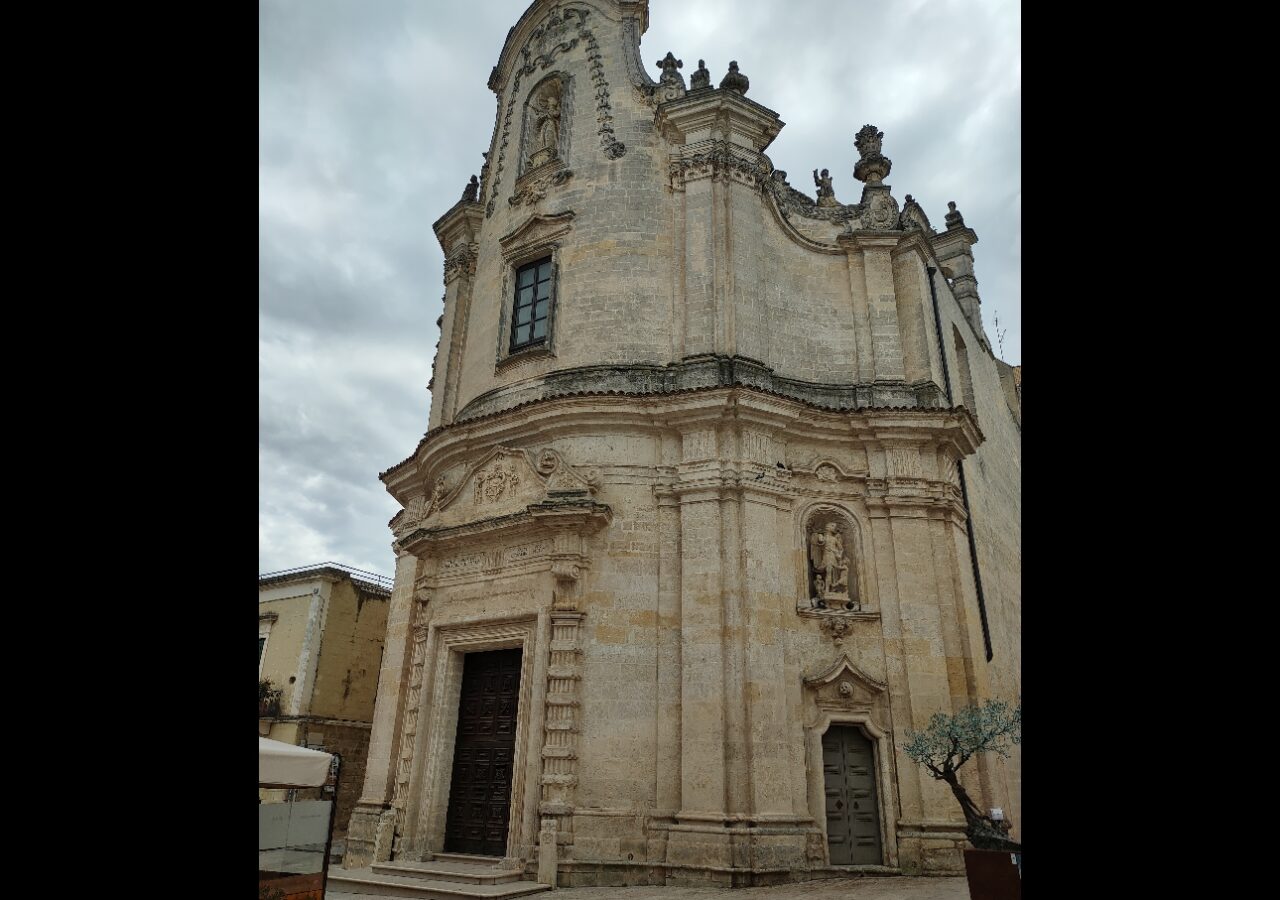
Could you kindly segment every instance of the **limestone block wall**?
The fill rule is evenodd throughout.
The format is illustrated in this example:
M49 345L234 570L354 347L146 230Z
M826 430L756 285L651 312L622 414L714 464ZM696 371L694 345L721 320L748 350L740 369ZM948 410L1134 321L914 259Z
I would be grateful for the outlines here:
M979 696L999 697L1015 704L1021 698L1021 525L1021 425L1010 407L1000 378L999 365L987 346L985 336L976 333L942 278L937 279L943 330L956 403L963 402L962 375L965 361L957 352L956 333L964 343L978 424L986 438L973 457L964 461L986 603L993 657L986 666L977 666ZM999 801L1013 824L1013 836L1021 838L1020 748L1009 761L984 759L986 786Z
M819 255L788 240L771 216L762 209L756 214L762 221L762 267L760 283L766 314L744 338L744 346L755 348L756 356L773 368L798 379L817 382L848 383L871 380L871 370L860 373L860 361L869 355L869 347L860 348L855 310L865 305L865 285L861 277L851 278L848 261L844 255Z
M311 703L311 715L364 722L372 720L388 606L388 598L359 590L350 580L335 583L329 599L325 627L320 643L316 677Z

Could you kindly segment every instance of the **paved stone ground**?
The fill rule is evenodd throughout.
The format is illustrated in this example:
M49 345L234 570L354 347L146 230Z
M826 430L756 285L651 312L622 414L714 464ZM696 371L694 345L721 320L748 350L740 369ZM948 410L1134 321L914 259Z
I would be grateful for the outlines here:
M554 897L558 900L970 900L965 877L866 877L815 880L793 884L737 889L675 887L605 887L564 889L532 895L531 900ZM368 895L329 892L325 900L376 900Z

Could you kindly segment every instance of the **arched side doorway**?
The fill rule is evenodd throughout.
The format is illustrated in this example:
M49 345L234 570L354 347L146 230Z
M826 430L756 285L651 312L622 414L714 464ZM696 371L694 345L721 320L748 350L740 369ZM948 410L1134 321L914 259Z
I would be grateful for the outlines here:
M869 676L844 653L827 671L805 679L806 699L811 705L806 730L809 810L821 829L821 852L828 866L886 866L895 869L899 864L895 816L891 811L899 809L896 785L892 777L892 743L888 730L888 685Z

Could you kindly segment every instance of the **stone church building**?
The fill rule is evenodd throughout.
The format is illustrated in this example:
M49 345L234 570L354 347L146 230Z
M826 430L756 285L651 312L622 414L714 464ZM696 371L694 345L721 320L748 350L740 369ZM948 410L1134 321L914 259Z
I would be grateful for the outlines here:
M934 714L991 698L1020 699L1020 399L1012 368L995 358L983 328L971 247L979 240L953 203L937 229L918 202L890 189L892 139L869 124L850 137L851 174L864 185L858 203L837 202L828 172L815 173L816 199L793 187L765 154L785 123L757 100L735 62L720 80L669 55L655 65L639 56L648 0L535 0L509 33L488 82L498 102L484 170L433 226L445 255L445 296L427 432L411 455L380 476L403 510L390 522L397 562L364 786L351 825L345 866L428 861L440 853L488 856L539 881L568 885L654 883L756 884L849 871L959 872L964 821L953 795L898 750ZM980 759L966 767L968 789L982 807L1002 807L1020 840L1020 760Z

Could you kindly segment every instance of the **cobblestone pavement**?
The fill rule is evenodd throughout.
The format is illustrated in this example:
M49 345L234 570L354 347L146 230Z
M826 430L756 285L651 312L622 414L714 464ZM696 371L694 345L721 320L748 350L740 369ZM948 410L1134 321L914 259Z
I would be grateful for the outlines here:
M875 877L871 878L840 878L816 880L776 886L732 889L654 886L573 888L535 894L530 900L554 897L558 900L970 900L965 877ZM329 892L325 900L376 900L366 895Z

